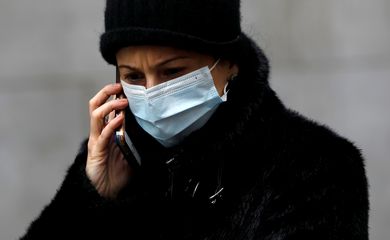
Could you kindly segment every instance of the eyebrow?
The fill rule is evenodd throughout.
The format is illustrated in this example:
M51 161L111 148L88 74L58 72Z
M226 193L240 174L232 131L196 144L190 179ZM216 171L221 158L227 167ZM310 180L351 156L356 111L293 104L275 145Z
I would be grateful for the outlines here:
M176 57L169 58L162 61L154 65L153 68L159 67L164 65L170 62L180 59L187 59L191 57L185 56L174 56ZM124 68L129 69L135 71L141 71L141 70L133 66L129 65L119 65L118 68Z

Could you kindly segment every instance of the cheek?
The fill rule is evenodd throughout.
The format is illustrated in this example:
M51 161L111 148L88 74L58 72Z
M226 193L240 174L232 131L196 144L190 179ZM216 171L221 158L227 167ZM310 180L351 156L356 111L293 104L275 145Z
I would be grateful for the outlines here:
M213 71L212 74L214 82L214 84L220 96L224 95L223 94L223 91L225 86L227 82L227 78L228 78L226 73L222 71ZM217 70L216 68L215 70Z

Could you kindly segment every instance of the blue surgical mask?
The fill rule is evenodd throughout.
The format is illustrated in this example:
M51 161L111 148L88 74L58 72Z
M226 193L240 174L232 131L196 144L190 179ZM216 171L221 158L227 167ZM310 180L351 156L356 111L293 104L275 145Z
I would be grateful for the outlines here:
M175 79L170 80L147 89L143 86L129 84L121 80L124 92L129 101L129 107L139 125L165 147L170 147L178 144L192 132L202 127L209 119L221 103L226 100L226 91L224 96L220 97L215 87L211 72L218 63L219 59L210 70L207 66L200 69Z

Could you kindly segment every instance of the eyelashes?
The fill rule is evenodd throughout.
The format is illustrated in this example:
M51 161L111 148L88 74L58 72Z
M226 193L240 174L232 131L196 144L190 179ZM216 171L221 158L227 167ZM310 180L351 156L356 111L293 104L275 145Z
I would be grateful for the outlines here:
M125 80L133 81L141 79L145 78L144 77L144 75L139 73L128 73L130 74L125 74L124 77Z
M170 68L162 69L159 74L159 78L164 81L172 79L179 76L184 75L186 67L173 67L175 68ZM137 84L135 83L139 83L145 80L145 74L141 72L130 72L132 73L128 73L124 74L124 76L123 80L125 80L130 83Z
M169 68L163 71L163 75L166 76L171 76L180 75L180 73L184 71L185 68L184 67L180 67L178 68Z

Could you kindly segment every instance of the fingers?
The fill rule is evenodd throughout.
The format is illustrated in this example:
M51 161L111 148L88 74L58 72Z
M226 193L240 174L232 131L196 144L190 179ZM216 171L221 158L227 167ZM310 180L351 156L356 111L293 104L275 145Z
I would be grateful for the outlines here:
M89 112L91 116L92 112L108 100L111 96L119 93L122 91L122 87L121 84L117 83L118 84L113 84L107 85L96 94L89 102Z
M113 112L110 112L108 119L108 121L111 121L115 116L115 111L111 111Z
M104 125L104 119L106 115L111 114L116 110L120 110L125 108L129 105L127 99L117 99L119 100L114 100L106 103L94 110L91 114L91 127L90 131L91 137L93 137L97 138L101 133L103 128L105 128ZM108 126L110 121L109 120L106 127Z
M99 146L97 150L99 151L103 151L104 148L106 148L110 141L116 129L120 127L124 119L124 115L122 114L120 114L117 116L108 123L101 132L101 133L97 140L97 146Z
M108 115L108 119L107 123L111 121L113 118L114 120L115 115L115 111L114 111L110 112L110 114ZM118 100L117 97L117 95L114 95L113 98L113 100Z

